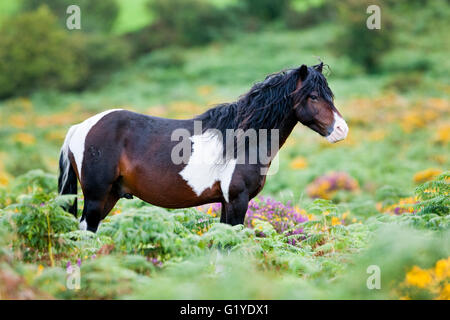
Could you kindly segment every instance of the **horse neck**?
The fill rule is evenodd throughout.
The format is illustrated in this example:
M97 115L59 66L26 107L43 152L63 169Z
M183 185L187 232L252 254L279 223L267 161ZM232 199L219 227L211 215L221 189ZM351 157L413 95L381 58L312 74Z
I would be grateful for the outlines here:
M268 133L268 137L267 146L271 148L270 156L272 160L284 144L294 128L298 121L297 120L293 112L291 112L276 128L272 128L272 130L274 129L278 130L278 143L275 150L272 149L272 147L276 147L272 144L272 135Z
M286 118L286 120L281 123L279 128L279 148L281 148L284 144L294 128L298 121L297 120L295 116L293 110Z

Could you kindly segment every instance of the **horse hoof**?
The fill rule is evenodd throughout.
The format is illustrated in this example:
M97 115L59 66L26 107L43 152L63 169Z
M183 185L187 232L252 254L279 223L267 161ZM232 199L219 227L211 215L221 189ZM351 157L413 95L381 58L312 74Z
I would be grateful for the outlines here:
M133 196L131 194L127 193L125 193L125 195L124 193L122 197L128 199L133 199Z

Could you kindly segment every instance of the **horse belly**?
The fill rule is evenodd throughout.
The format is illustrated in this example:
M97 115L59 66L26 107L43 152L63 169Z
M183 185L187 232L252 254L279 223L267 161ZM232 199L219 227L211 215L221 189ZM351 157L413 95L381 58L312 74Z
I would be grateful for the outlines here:
M207 188L198 196L182 177L179 173L183 170L183 165L173 165L169 158L168 161L161 161L161 153L158 157L150 157L145 160L138 161L139 163L129 161L126 156L122 157L120 163L120 170L122 178L122 188L124 193L130 193L144 201L157 206L168 208L182 208L191 207L213 202L221 202L221 197L220 182L215 182L211 188Z

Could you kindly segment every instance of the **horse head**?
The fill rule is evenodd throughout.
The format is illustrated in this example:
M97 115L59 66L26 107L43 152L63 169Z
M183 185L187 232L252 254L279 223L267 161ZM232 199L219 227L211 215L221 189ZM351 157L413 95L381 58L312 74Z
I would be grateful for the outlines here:
M292 94L294 102L295 115L298 121L326 138L329 142L334 143L346 138L349 129L345 121L337 109L334 104L334 97L325 77L322 73L323 63L310 67L303 65L297 69L298 75L297 88Z

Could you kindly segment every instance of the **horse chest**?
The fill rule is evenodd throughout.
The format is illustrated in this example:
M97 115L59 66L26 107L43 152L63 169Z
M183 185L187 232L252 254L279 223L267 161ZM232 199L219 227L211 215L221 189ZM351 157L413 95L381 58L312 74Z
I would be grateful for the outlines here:
M207 189L211 188L215 182L219 182L225 201L229 201L228 191L236 164L236 159L225 160L223 156L223 148L222 141L218 139L215 135L206 132L201 135L195 135L189 138L192 142L192 152L187 164L180 173L182 177L198 197Z

